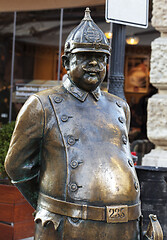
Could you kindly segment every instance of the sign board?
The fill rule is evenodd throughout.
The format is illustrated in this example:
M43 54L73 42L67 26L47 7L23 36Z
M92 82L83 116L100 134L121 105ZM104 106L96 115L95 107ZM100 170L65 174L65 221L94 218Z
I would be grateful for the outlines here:
M136 27L147 28L148 24L148 16L149 4L149 0L106 0L106 21L120 24L127 25L135 26Z
M37 92L49 89L56 86L58 86L62 83L60 81L46 80L34 80L27 83L26 81L19 79L15 79L14 86L14 90L12 98L12 102L20 103L24 103L28 98L29 97L33 94Z

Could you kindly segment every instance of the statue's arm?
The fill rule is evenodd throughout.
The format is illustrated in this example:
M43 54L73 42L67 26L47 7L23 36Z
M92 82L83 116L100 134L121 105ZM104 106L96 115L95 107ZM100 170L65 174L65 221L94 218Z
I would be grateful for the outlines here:
M37 200L39 188L39 178L40 164L41 156L40 156L42 145L44 126L44 111L42 105L40 101L37 96L33 96L29 98L20 111L17 118L15 128L11 140L8 152L5 161L5 168L12 181L18 188L33 207L35 208Z

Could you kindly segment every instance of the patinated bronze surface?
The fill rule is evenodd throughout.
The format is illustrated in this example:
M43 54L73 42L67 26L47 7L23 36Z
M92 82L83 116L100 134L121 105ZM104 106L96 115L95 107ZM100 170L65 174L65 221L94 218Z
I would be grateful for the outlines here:
M67 70L68 76L62 87L56 88L41 92L30 97L19 113L6 160L6 169L13 182L36 209L36 230L35 239L60 240L89 240L109 240L140 240L139 222L141 213L140 206L140 194L139 185L129 148L128 136L129 120L129 109L127 103L121 99L108 93L100 91L99 85L105 78L107 57L110 53L109 45L105 36L90 17L89 9L87 9L84 18L78 27L73 30L66 41L63 59L64 65Z

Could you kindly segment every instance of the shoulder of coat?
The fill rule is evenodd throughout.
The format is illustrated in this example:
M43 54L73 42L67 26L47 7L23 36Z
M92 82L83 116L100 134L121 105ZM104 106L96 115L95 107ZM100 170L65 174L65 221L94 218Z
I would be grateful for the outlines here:
M127 105L127 102L121 98L117 96L107 92L102 91L102 95L105 96L106 99L113 102L117 102L119 105L119 103L123 105Z
M42 91L39 92L34 94L34 96L36 96L41 102L45 102L49 100L49 96L59 94L65 94L66 92L66 88L65 90L63 86L57 86L59 87L55 87Z

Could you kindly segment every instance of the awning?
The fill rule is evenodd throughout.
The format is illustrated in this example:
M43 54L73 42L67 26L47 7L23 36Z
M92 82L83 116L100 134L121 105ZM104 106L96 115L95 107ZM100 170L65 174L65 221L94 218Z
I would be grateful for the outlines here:
M105 0L62 0L36 0L38 1L30 0L1 0L0 3L0 12L4 12L23 11L41 10L48 9L69 8L76 7L86 7L105 4Z

